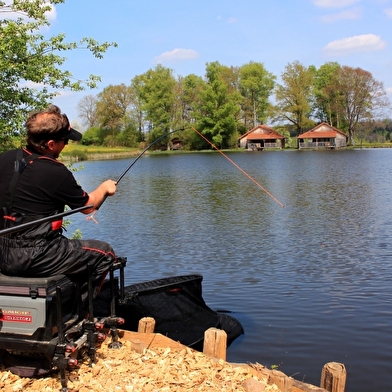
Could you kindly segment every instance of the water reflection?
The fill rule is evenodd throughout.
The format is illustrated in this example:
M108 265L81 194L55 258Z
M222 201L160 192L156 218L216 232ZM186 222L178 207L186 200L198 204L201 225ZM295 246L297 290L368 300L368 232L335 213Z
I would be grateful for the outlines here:
M329 361L344 362L348 371L347 391L389 391L392 381L390 374L392 336L389 331L392 323L391 296L391 182L390 165L392 150L352 150L348 151L295 151L229 154L231 158L284 204L282 208L219 154L197 154L143 157L122 180L114 197L108 198L97 215L99 225L85 222L82 216L72 218L73 226L81 229L85 237L102 238L111 243L118 253L129 258L125 279L129 284L165 276L200 273L204 276L203 291L206 301L212 308L232 310L244 325L246 334L235 342L228 352L228 359L232 361L263 363L267 366L280 364L281 370L300 379L318 385L322 366ZM85 169L75 174L88 191L107 178L117 178L131 160L85 162Z

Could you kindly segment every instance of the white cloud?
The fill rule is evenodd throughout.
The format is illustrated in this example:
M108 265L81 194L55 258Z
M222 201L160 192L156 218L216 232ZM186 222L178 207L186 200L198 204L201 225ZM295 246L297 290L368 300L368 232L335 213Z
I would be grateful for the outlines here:
M49 21L53 21L56 20L57 16L57 12L55 7L53 6L55 5L51 5L51 10L48 12L46 12L46 15Z
M321 21L325 23L333 23L342 20L350 20L357 19L361 18L362 14L362 10L360 7L356 7L349 10L347 10L337 13L329 15L324 15L326 16L321 17Z
M324 52L329 55L346 55L361 52L367 52L381 50L386 47L387 43L380 38L382 37L372 34L366 34L345 38L340 40L336 40L331 42L323 48Z
M389 87L385 89L387 94L390 95L392 95L392 87Z
M343 8L357 3L361 1L362 0L313 0L314 5L324 8Z
M199 55L195 50L189 49L185 49L177 48L173 50L165 52L156 57L155 58L155 62L158 63L162 63L173 62L190 60L195 59L199 57Z
M385 9L384 11L387 15L388 17L392 19L392 8L387 8L389 9Z

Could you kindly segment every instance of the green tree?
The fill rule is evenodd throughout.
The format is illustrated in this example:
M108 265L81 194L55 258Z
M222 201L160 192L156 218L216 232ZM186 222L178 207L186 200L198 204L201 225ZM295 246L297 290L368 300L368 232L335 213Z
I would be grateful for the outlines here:
M55 4L62 4L65 0L14 0L10 6L0 0L0 13L4 14L0 22L0 144L5 150L20 139L22 126L27 114L32 110L44 108L53 97L57 95L59 90L67 89L75 91L96 87L99 77L92 74L85 79L79 78L75 79L73 75L63 67L66 60L62 53L79 48L87 49L97 58L101 58L110 46L116 46L116 43L99 43L91 38L83 38L77 42L66 42L66 34L59 34L46 39L42 33L42 27L50 25L47 14ZM35 88L28 87L28 82L34 82ZM10 12L18 16L15 18L9 18Z
M248 124L253 127L265 122L267 118L267 111L269 104L269 98L273 91L276 77L267 71L262 63L251 62L240 67L239 72L240 77L239 86L240 92L244 99L242 104L243 120L246 129L248 128Z
M181 140L183 148L188 150L197 149L197 147L200 143L200 136L195 133L190 126L194 126L196 121L196 110L199 106L201 102L200 99L200 95L205 85L203 78L194 74L191 74L179 79L178 83L181 83L181 94L178 98L180 102L181 112L183 123L185 129L178 136Z
M195 114L196 108L200 107L201 101L201 93L205 87L206 84L202 77L198 76L194 74L191 74L181 79L182 87L182 99L184 111L183 115L186 122L191 123L195 123Z
M131 86L127 86L124 84L119 85L110 85L103 90L102 92L98 94L97 103L97 115L99 122L101 128L109 130L108 138L106 144L111 145L116 145L116 138L119 133L128 127L129 123L129 118L128 113L134 99L134 92Z
M338 96L339 94L334 83L336 74L341 66L336 62L329 62L324 64L316 71L314 80L315 110L315 117L321 122L326 122L333 126L338 127L340 126L340 121L337 104Z
M276 116L275 120L280 120L291 123L294 126L297 136L305 129L314 123L310 118L312 114L313 96L313 82L315 71L313 67L306 67L297 61L287 65L281 76L282 80L282 84L278 84L275 93L276 104L275 108L276 112Z
M104 135L102 135L102 131L101 128L97 127L89 127L83 134L83 136L82 140L78 143L85 145L100 145L103 143Z
M151 69L141 76L142 80L140 84L140 96L143 102L142 107L146 114L146 118L149 122L149 141L151 142L169 131L175 124L175 89L176 81L173 75L173 71L159 64L155 69ZM169 140L162 140L162 143L158 143L154 146L157 148L169 147Z
M137 132L138 136L137 140L140 142L145 140L144 130L145 128L145 124L146 120L145 119L146 115L143 109L143 92L142 90L144 85L143 76L135 76L131 81L131 86L134 92L134 97L133 106L131 110L131 115L136 123Z
M332 83L339 92L338 103L338 109L341 116L346 125L346 129L349 135L349 144L355 144L354 138L356 130L361 122L365 122L383 114L383 110L391 106L388 99L382 82L375 80L371 73L360 68L354 68L346 66L342 66L335 75L335 77Z
M232 89L230 92L230 87L223 77L224 71L226 67L217 62L207 63L206 72L206 83L200 94L200 102L195 113L198 125L198 130L201 132L218 147L223 148L232 147L233 135L235 136L237 127L236 117L239 111L239 103L241 99L240 94Z

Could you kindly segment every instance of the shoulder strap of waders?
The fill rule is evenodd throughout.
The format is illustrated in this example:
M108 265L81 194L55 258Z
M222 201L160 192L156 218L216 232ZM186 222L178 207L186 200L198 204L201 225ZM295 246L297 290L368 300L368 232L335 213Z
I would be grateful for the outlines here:
M22 149L18 149L16 155L16 159L14 165L14 171L13 176L9 185L8 192L6 196L6 206L7 208L11 208L13 204L13 202L15 191L16 186L19 176L23 171L27 165L25 158L23 156L23 151ZM38 155L33 153L30 160L34 160L38 158Z

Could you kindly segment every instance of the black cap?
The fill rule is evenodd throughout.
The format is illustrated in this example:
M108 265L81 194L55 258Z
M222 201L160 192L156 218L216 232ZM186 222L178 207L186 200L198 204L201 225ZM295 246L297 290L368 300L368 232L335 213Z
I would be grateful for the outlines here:
M67 139L76 141L80 141L82 138L82 134L69 126L66 128L64 128L59 131L56 135L56 139Z

